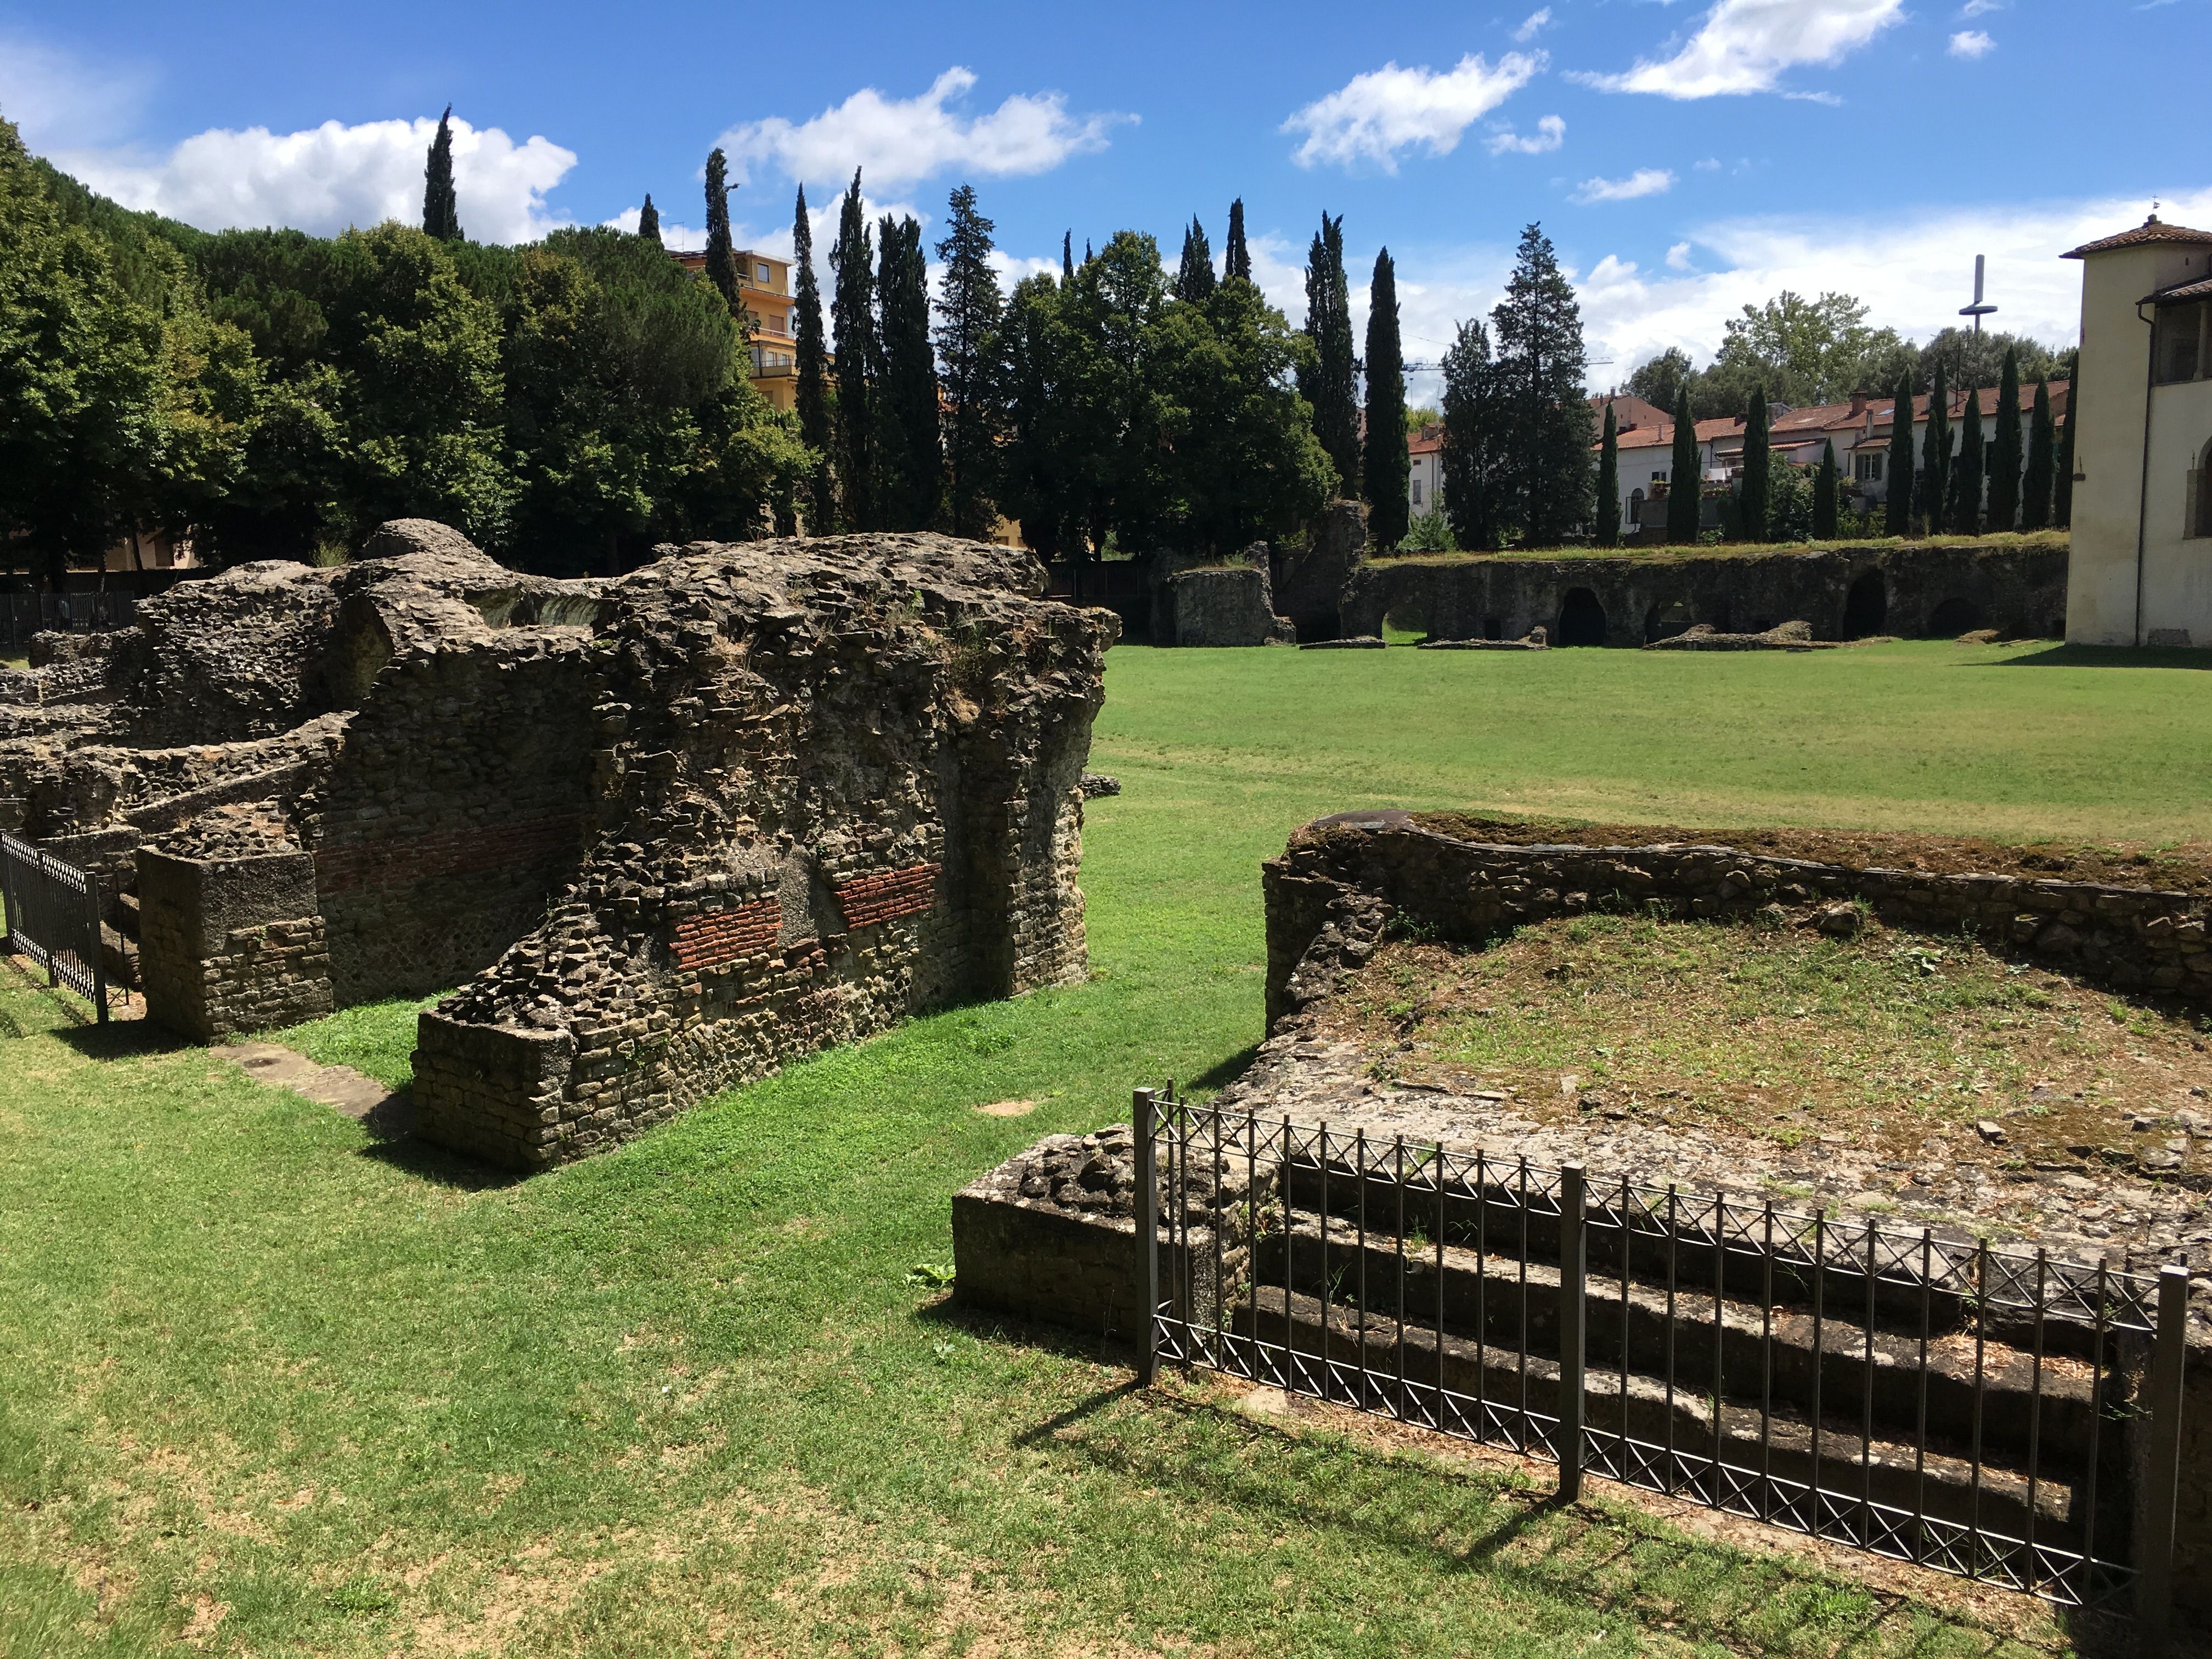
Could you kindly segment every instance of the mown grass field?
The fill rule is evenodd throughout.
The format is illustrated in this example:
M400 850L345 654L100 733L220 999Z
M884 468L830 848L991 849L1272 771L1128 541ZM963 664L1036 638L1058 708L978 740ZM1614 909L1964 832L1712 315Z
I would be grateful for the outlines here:
M2076 1636L2016 1599L1895 1593L1789 1556L1753 1555L1605 1499L1564 1512L1540 1505L1547 1481L1321 1420L1255 1421L1202 1377L1135 1395L1121 1351L963 1316L910 1270L949 1259L949 1194L1038 1134L1115 1121L1137 1081L1224 1079L1261 1033L1259 863L1304 818L1361 804L1499 808L1681 823L1782 822L2171 842L2212 837L2197 753L2212 711L2212 677L2182 666L2112 666L2042 649L1908 645L1809 656L1115 651L1093 760L1127 792L1091 806L1085 871L1095 975L1088 984L935 1016L720 1100L615 1154L523 1182L366 1137L353 1122L149 1033L88 1033L18 974L0 978L0 1654L2004 1654L2071 1651ZM413 1006L391 1004L292 1034L307 1051L404 1081ZM974 1110L1006 1098L1039 1103L1015 1120Z

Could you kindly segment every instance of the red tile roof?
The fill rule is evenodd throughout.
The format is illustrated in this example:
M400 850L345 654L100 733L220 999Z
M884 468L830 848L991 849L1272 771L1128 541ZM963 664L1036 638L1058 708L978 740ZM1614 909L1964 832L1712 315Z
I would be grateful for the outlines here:
M2201 299L2212 298L2212 278L2203 280L2159 291L2146 297L2151 302L2162 306L2188 302Z
M2142 226L2082 245L2059 257L2077 259L2090 254L2161 243L2212 244L2212 233L2166 223L2153 215L2148 217Z

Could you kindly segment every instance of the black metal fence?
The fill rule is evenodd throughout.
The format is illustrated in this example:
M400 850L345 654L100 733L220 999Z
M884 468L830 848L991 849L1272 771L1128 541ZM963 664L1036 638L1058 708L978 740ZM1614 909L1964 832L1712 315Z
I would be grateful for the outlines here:
M88 632L118 629L131 626L137 601L131 592L112 591L52 593L0 593L0 635L11 647L27 641L32 635L41 631Z
M1136 1094L1138 1229L1151 1307L1145 1377L1163 1360L1197 1365L1559 1463L1562 1496L1577 1496L1584 1471L1870 1552L2081 1607L2132 1608L2154 1638L2167 1616L2179 1468L2187 1271L2169 1267L2155 1279L1964 1241L1621 1181L1592 1184L1584 1171L1278 1122L1177 1099L1170 1088Z
M100 1022L106 1023L109 1015L97 884L91 873L12 835L0 832L0 898L4 898L8 948L46 969L52 983L66 986L94 1002Z

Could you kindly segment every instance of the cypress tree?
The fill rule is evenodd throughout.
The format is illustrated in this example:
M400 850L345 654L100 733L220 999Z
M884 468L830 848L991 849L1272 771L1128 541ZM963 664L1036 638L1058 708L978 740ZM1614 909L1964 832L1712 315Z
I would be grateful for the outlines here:
M1950 464L1948 395L1943 363L1937 362L1927 406L1926 426L1922 445L1917 497L1917 515L1927 534L1939 532L1943 526Z
M1405 427L1406 400L1399 308L1395 295L1394 264L1386 248L1377 253L1370 289L1370 307L1365 341L1366 392L1365 425L1362 461L1364 495L1370 507L1370 536L1378 548L1394 548L1408 530L1410 459Z
M1246 237L1243 203L1240 198L1233 201L1229 213L1229 224L1222 275L1223 280L1251 280L1251 263Z
M1902 371L1894 393L1885 506L1885 532L1892 537L1905 537L1911 534L1915 479L1912 435L1914 397L1911 371Z
M636 234L658 244L662 243L658 211L648 191L644 199Z
M732 187L726 184L726 160L719 146L711 152L706 165L705 192L707 221L706 267L708 275L725 301L732 314L742 325L744 320L740 280L731 236L727 198Z
M1700 532L1701 486L1698 446L1692 410L1690 385L1686 376L1679 390L1674 420L1673 444L1668 480L1667 538L1671 544L1695 544Z
M2002 365L1995 428L1986 457L1988 477L1988 529L1993 532L2010 532L2017 525L2022 465L2022 442L2017 349L2008 346Z
M1747 410L1738 502L1741 540L1754 544L1766 541L1768 495L1771 482L1771 457L1768 410L1764 386L1754 384Z
M457 242L465 239L459 220L453 168L453 146L448 104L441 119L427 157L422 228L427 234L441 241Z
M994 471L1002 426L997 371L1003 301L992 264L994 222L978 213L974 189L964 184L951 196L949 233L935 247L943 272L937 345L950 413L946 447L947 485L952 534L980 538L989 527L994 513Z
M1812 538L1816 541L1832 541L1837 538L1838 526L1839 474L1832 439L1826 445L1823 459L1814 477L1812 510Z
M1201 303L1213 294L1217 286L1209 243L1200 221L1194 216L1186 232L1174 292L1176 299L1193 303Z
M795 291L795 380L796 410L801 440L817 453L817 459L808 477L809 531L817 535L830 533L836 524L836 499L831 463L834 439L827 375L827 355L821 299L814 264L811 217L801 184L797 191L793 226L793 264Z
M1073 264L1072 258L1072 230L1064 232L1063 245L1063 262L1062 283L1072 282L1073 275Z
M1951 503L1951 526L1955 533L1971 536L1980 534L1984 472L1984 436L1979 406L1979 385L1973 384L1966 397L1963 413L1960 448L1954 474L1948 483Z
M2070 528L2070 500L2074 471L2074 426L2069 387L2069 408L2066 418L2058 427L2057 451L2053 477L2051 523L2053 528Z
M1613 547L1619 543L1620 530L1620 510L1617 424L1613 402L1608 398L1603 420L1595 507L1594 541L1600 547Z
M2055 441L2048 380L2039 380L2033 403L2023 486L2021 526L2027 531L2044 529L2051 521L2055 465Z
M882 523L893 531L921 531L934 526L943 506L944 477L941 410L930 329L930 306L919 222L910 216L896 222L886 216L880 222L878 297L882 371L878 406L886 422L880 462Z
M1359 463L1355 373L1346 280L1342 262L1341 214L1333 220L1324 212L1322 227L1312 240L1306 273L1308 307L1307 332L1315 348L1315 363L1302 390L1313 407L1316 434L1339 471L1340 494L1349 497L1358 492Z
M1477 551L1495 549L1502 541L1493 474L1492 429L1497 390L1488 337L1480 320L1460 323L1454 343L1443 359L1442 483L1444 512L1460 548Z
M836 341L835 446L842 528L856 531L878 529L877 459L871 381L878 355L876 339L872 247L862 207L860 174L858 169L841 205L839 232L830 255L834 277L831 318Z

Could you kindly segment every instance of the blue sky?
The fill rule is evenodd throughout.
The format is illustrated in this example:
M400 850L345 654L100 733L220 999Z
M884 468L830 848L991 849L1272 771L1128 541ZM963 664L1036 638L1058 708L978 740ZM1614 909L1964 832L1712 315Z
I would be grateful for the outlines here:
M1522 224L1540 219L1582 287L1601 386L1668 343L1707 356L1737 307L1785 287L1857 292L1881 321L1923 338L1966 301L1973 253L1986 252L1999 323L2059 341L2073 333L2079 269L2055 257L2081 238L2140 221L2154 196L2169 218L2212 223L2212 167L2185 138L2212 45L2212 0L1554 0L1504 7L877 5L751 7L150 5L126 0L63 9L0 3L0 106L34 149L123 199L204 224L286 222L319 231L419 211L422 136L448 100L465 128L457 165L464 225L486 240L519 240L554 223L616 220L649 189L669 222L698 226L703 154L722 143L745 184L732 203L741 240L787 248L793 179L822 207L856 164L866 167L872 206L939 220L951 186L973 181L1013 266L1056 258L1061 230L1098 240L1123 226L1152 231L1171 260L1187 215L1199 213L1218 249L1230 198L1244 197L1263 283L1297 319L1303 250L1321 211L1341 212L1358 284L1381 244L1397 257L1410 356L1437 356L1455 319L1488 308Z

